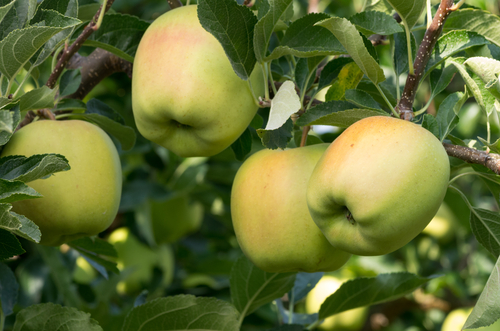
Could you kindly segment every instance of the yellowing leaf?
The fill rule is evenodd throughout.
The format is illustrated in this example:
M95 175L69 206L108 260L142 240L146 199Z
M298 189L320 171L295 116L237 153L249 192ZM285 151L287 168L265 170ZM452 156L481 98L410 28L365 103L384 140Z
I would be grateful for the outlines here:
M268 122L265 130L274 130L280 128L287 120L290 116L298 111L301 107L300 100L295 89L295 84L291 81L287 81L282 84L280 88L271 102L271 108Z

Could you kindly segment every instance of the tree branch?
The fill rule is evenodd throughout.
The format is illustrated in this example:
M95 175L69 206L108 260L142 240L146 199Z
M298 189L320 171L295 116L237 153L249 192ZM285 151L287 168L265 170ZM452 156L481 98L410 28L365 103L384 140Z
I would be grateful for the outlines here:
M414 116L412 108L419 83L429 59L436 42L443 29L443 26L450 13L455 9L453 6L454 5L453 0L441 0L441 3L431 24L427 30L421 43L418 50L417 56L414 62L414 73L408 75L402 97L397 106L396 109L400 114L401 119L412 120Z
M105 78L116 72L125 72L131 79L132 75L132 63L125 60L103 49L98 48L86 57L82 56L77 53L70 59L67 65L67 69L75 69L80 68L82 78L81 83L76 92L66 97L68 98L77 99L82 100L95 86Z
M493 171L495 174L500 175L500 155L496 154L490 154L486 152L462 146L454 145L443 143L443 145L448 155L462 160L468 163L475 164L479 164L484 166Z
M50 76L46 84L49 88L53 89L55 85L63 70L72 56L77 53L80 48L85 40L97 29L96 24L100 15L102 8L102 4L101 6L89 24L85 28L72 45L68 48L66 48L62 51L56 66ZM107 12L115 0L108 0L105 8L105 12Z

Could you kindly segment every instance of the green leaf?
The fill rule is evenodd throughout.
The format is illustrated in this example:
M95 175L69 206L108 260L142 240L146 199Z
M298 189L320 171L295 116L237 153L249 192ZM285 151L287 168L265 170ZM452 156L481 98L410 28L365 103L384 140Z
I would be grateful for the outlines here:
M24 28L33 15L35 11L37 4L37 0L17 0L6 14L0 22L0 40L4 39L8 34L15 30Z
M262 63L267 60L265 60L266 55L271 37L275 27L283 14L286 13L293 4L293 0L268 0L270 5L268 12L259 20L255 26L254 33L254 37L253 41L256 58L258 62Z
M345 48L359 67L372 82L377 85L385 80L385 76L382 69L373 57L369 53L361 36L353 24L344 18L333 17L316 24L331 31Z
M58 102L58 103L55 109L55 111L70 111L80 113L84 113L87 109L86 105L83 101L74 99L63 99Z
M291 324L285 324L287 325L282 325L282 326L267 330L268 331L303 331L304 329L305 328L301 325Z
M439 107L436 117L439 127L439 133L438 138L442 142L452 131L455 128L459 121L458 113L468 97L468 93L455 92L455 93L448 95L442 102Z
M297 120L296 124L300 126L313 125L330 125L342 127L347 127L364 118L372 116L389 116L386 112L379 110L380 111L369 109L359 109L358 106L346 101L330 101L321 104L310 109Z
M500 298L498 294L500 291L500 257L496 263L484 288L473 310L467 319L462 329L472 329L490 325L497 320L500 314Z
M483 10L471 8L466 9L462 9L451 13L447 19L443 28L443 32L447 32L451 30L461 30L465 27L467 31L471 31L482 35L491 42L500 47L500 17Z
M345 94L346 90L355 89L363 77L363 73L357 64L352 62L345 65L341 70L336 81L332 84L327 93L325 97L325 101L340 100L345 100Z
M84 45L102 48L120 57L129 62L133 62L134 58L139 42L149 25L147 21L142 20L135 16L115 13L117 14L106 14L103 19L102 25L98 30L91 34L89 38L84 43ZM84 27L82 25L72 36L77 36L83 31Z
M8 181L0 178L0 203L11 203L17 201L26 199L30 199L42 197L43 196L34 190L34 189L19 181Z
M295 280L296 273L269 273L263 271L254 266L244 255L235 262L231 271L230 280L231 299L235 307L242 315L246 316L253 312L257 308L282 296L293 288Z
M364 109L382 110L379 104L366 92L360 90L354 89L350 89L345 91L345 100Z
M71 18L65 17L59 14L59 17L55 18L53 24L58 26L33 26L23 29L13 31L5 38L0 42L0 72L10 79L16 75L26 64L31 57L35 54L37 50L41 47L53 36L59 32L76 25L81 21ZM56 15L54 11L50 13Z
M446 59L460 52L472 47L489 44L489 41L482 36L474 32L463 30L451 31L440 37L436 43L429 61L426 67L426 73L432 70Z
M277 148L285 149L287 144L291 140L292 136L293 126L293 122L291 118L289 118L282 127L274 130L257 129L257 134L261 139L262 143L266 148L273 149L279 149Z
M241 161L245 159L246 155L247 155L251 152L252 144L252 136L250 130L247 128L240 136L231 146L231 148L233 151L237 160Z
M342 58L337 58L327 63L323 68L320 75L318 86L318 91L322 90L325 87L332 84L333 80L337 78L342 68L349 63L353 62L352 58L340 57Z
M0 263L0 315L2 310L5 316L11 315L14 311L13 310L16 303L18 294L19 286L16 280L16 278L12 270L6 264ZM0 238L3 239L1 233ZM0 255L0 261L1 259L1 253Z
M108 275L107 271L110 271L116 274L120 273L115 262L112 261L117 259L117 253L113 245L104 240L97 238L84 237L70 242L67 244L77 251L97 270L108 280Z
M24 112L26 111L46 108L50 108L54 107L55 96L57 92L57 89L51 89L45 85L41 87L30 91L23 95L19 98L20 102L20 110Z
M497 258L500 256L500 214L497 212L492 212L488 210L478 208L474 208L471 214L470 222L472 231L477 240L492 254Z
M356 26L359 31L367 36L374 34L385 35L390 35L398 33L404 33L404 31L400 24L395 20L392 16L382 12L376 11L365 11L354 15L349 18L349 21Z
M235 72L241 79L248 80L256 64L256 59L252 40L253 36L254 28L257 22L257 18L248 7L239 5L234 0L199 0L197 9L200 22L204 29L213 35L221 44Z
M69 3L62 1L53 0L49 1L44 1L39 7L33 19L31 20L30 25L48 26L52 26L53 17L57 18L63 15L63 17L71 17L76 19L78 10L77 5L77 0L73 0ZM74 26L70 29L66 29L58 33L48 40L39 53L33 65L37 66L44 62L51 54L69 38L76 26ZM59 15L54 15L55 13L59 13Z
M408 58L408 51L406 35L405 33L398 33L393 36L394 40L394 45L393 51L394 53L393 58L394 68L397 76L409 71ZM417 47L415 38L413 34L409 34L411 35L412 59L416 58Z
M14 111L10 110L0 110L0 146L5 145L13 134L15 130L19 124L21 120L19 109L17 106Z
M396 299L412 292L416 289L430 280L432 278L425 278L406 272L401 273L381 274L376 277L368 278L357 278L342 284L339 289L325 300L320 309L319 314L319 319L323 319L335 314L355 308L376 304Z
M429 114L426 114L423 116L422 127L429 131L435 136L439 139L439 125L435 117Z
M159 298L139 306L133 308L127 316L123 325L122 331L139 331L176 330L231 331L239 330L238 313L232 305L224 301L211 297L196 297L192 295L179 295L169 297Z
M394 8L401 18L404 24L410 29L416 24L421 15L425 8L426 0L385 0Z
M473 57L466 60L464 64L474 72L478 76L479 76L484 83L488 85L484 86L498 99L500 99L500 87L498 83L498 77L500 74L500 61L493 59L482 57Z
M25 217L11 211L12 205L10 204L0 203L0 228L11 232L17 235L27 239L36 242L40 242L41 234L37 226L31 221Z
M65 330L78 331L102 331L102 329L95 320L91 318L90 314L80 311L72 307L63 307L59 305L51 303L45 303L41 304L33 305L20 311L16 316L16 320L12 331L30 331L34 330L43 331L61 331Z
M112 120L121 124L125 124L125 122L122 116L116 111L105 103L99 100L94 98L94 99L89 100L86 105L87 110L86 111L87 114L98 114L106 117Z
M448 85L450 84L458 69L447 61L441 64L441 68L437 69L437 68L433 70L430 74L430 83L432 91L431 98L432 99L438 95L445 90Z
M10 232L0 228L0 261L25 253L25 251L22 247L18 239L12 234ZM1 204L0 206L0 223L1 221Z
M5 5L0 7L0 24L4 18L13 6L16 1L17 0L12 0L11 2Z
M319 26L315 26L316 23L321 21L330 17L329 15L322 13L314 13L305 16L293 22L287 30L285 35L281 41L281 45L276 47L269 56L265 58L265 61L278 58L285 55L293 55L299 57L304 57L346 54L347 53L345 49L335 36Z
M44 178L56 172L69 170L70 168L67 160L64 156L56 154L44 154L42 155L35 155L28 157L15 155L13 156L4 157L0 158L0 178L11 181L14 180L26 183L40 178Z
M366 0L365 7L364 11L379 11L383 12L387 14L391 14L393 10L393 9L389 3L388 4L386 0Z
M80 86L82 77L79 69L75 70L69 70L64 73L61 78L60 82L59 91L60 91L59 96L66 96L72 94L77 91L78 87Z

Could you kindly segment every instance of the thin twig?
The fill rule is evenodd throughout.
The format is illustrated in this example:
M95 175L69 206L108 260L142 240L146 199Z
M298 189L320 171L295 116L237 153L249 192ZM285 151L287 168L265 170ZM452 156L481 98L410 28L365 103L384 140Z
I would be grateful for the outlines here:
M57 63L46 84L49 88L53 89L64 68L65 68L68 62L74 54L76 54L84 42L95 30L97 21L98 21L102 8L101 6L89 24L85 28L72 45L68 48L63 50ZM105 8L105 12L107 12L115 0L108 0Z
M396 109L400 114L400 118L407 120L413 120L414 116L412 108L419 83L437 40L442 31L445 22L449 15L453 10L453 0L442 0L440 5L432 22L425 34L422 42L419 47L417 56L414 62L414 74L409 74L405 86L402 97L397 106Z

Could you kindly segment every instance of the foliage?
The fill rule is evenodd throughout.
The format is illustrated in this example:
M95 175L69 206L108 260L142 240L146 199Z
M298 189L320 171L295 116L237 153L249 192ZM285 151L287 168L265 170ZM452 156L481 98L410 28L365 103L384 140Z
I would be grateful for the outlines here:
M31 220L12 211L12 202L41 196L27 184L69 170L71 165L62 154L0 157L0 330L156 330L302 330L319 326L322 319L352 308L368 306L386 318L387 330L439 330L447 312L458 307L475 306L465 325L476 328L492 324L500 317L499 278L500 258L500 177L484 166L450 157L452 175L444 203L452 209L451 241L444 243L423 233L398 251L379 257L354 256L337 274L350 279L326 299L317 314L305 314L304 298L323 274L262 272L243 256L232 228L229 206L232 180L244 159L262 148L288 148L333 141L345 128L365 117L394 115L419 45L429 22L425 0L318 1L321 13L307 14L308 0L255 0L249 8L239 0L197 0L200 24L219 40L237 76L247 81L254 66L262 66L267 89L259 101L261 108L242 136L229 148L214 157L182 158L138 135L131 110L131 80L121 71L92 86L87 79L101 81L79 67L57 67L57 60L84 31L100 6L94 0L0 0L0 152L24 119L55 116L59 120L81 119L99 126L111 136L120 153L124 178L120 210L112 226L97 237L80 239L55 248L38 245L43 234ZM417 122L434 134L441 142L496 153L500 153L500 35L498 2L489 0L470 1L450 14L424 68L413 105ZM125 0L116 2L104 16L101 24L80 46L78 57L87 58L97 48L110 52L119 61L132 62L141 38L152 20L169 9L165 0ZM157 243L153 232L150 205L152 201L163 201L179 193L204 207L203 225L175 243ZM136 285L140 290L126 292L121 286L134 269L124 268L113 245L106 240L115 229L127 226L146 250L158 256L148 270L149 280ZM75 263L80 256L99 272L86 284L78 282L74 276L80 266ZM54 86L46 85L50 75L59 70L65 70ZM82 85L92 87L81 101L75 94ZM438 1L427 1L431 15L437 11ZM303 127L314 125L310 134L302 139ZM399 165L387 164L387 172ZM401 23L392 14L398 13Z

